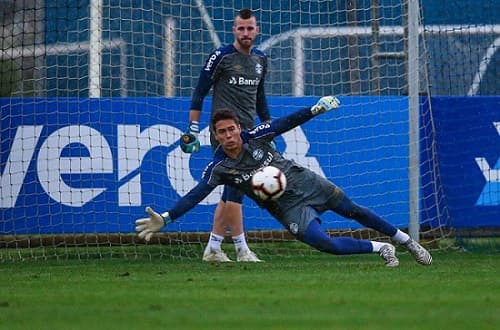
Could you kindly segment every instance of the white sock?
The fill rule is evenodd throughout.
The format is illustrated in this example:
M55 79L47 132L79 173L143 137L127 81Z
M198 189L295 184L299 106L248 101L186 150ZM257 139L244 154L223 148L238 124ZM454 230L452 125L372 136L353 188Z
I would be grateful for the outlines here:
M212 232L211 231L210 236L208 243L208 247L213 251L221 251L221 245L224 239L224 236L218 235Z
M387 244L387 243L375 241L370 241L372 245L372 250L374 253L378 253L379 252L381 247Z
M392 240L400 244L406 243L410 238L410 236L402 231L398 229L396 233L392 238Z
M239 235L235 236L232 237L236 251L248 250L249 248L246 241L244 232Z

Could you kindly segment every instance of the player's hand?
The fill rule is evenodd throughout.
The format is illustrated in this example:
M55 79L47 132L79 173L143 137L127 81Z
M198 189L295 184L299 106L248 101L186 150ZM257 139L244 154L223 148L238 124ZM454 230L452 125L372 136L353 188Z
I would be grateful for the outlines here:
M337 97L333 96L327 96L320 98L320 99L315 105L311 107L311 111L314 115L325 112L330 111L339 107L341 103L340 102Z
M136 225L135 230L140 233L138 234L139 238L143 238L147 241L149 241L154 233L157 232L166 225L172 221L169 216L168 212L161 215L153 210L150 206L146 207L146 211L149 215L149 218L142 218L135 221Z
M191 121L186 132L181 136L180 142L181 150L186 153L194 153L200 151L200 143L198 138L199 132L199 123L196 121Z

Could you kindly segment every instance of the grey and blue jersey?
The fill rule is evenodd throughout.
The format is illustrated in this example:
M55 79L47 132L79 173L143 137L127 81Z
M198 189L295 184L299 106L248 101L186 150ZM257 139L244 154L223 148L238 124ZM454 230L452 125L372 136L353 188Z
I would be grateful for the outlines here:
M338 202L344 196L342 190L327 180L308 169L303 167L291 160L286 159L269 144L274 137L294 128L313 117L309 108L306 108L269 123L263 123L250 130L242 132L243 149L239 156L235 159L228 158L220 145L215 151L213 161L205 168L200 183L176 203L169 213L172 220L177 218L199 203L218 185L228 185L241 191L251 198L260 206L268 210L284 226L293 234L300 237L304 232L311 221L318 217L318 213L334 208ZM287 179L287 185L284 194L276 200L263 201L253 193L251 182L252 176L260 167L271 165L280 169L285 175Z
M257 115L262 122L270 120L270 116L264 90L264 83L267 70L267 58L264 53L253 47L249 55L238 52L232 44L221 47L213 51L208 58L200 74L199 80L192 97L191 105L191 109L202 110L203 101L213 85L212 110L219 109L229 109L234 111L238 116L242 128L248 129L254 126Z

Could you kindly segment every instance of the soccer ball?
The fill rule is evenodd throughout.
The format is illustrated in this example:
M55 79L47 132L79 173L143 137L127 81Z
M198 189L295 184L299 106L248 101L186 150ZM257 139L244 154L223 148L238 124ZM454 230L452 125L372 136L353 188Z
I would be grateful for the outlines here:
M253 176L251 182L253 191L257 196L263 200L276 199L280 197L284 192L286 188L287 181L285 175L277 168L273 166L265 166L257 171Z

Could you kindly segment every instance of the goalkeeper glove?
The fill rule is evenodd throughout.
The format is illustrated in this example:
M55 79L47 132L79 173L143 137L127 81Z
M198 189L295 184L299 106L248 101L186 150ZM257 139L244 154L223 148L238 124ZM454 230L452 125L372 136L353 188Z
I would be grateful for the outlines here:
M159 213L155 212L150 206L146 207L146 211L150 216L147 218L142 218L135 221L136 225L135 230L140 233L138 234L139 238L143 238L147 241L149 241L154 233L159 231L162 227L172 222L168 212L166 212L160 215Z
M320 99L315 105L311 107L311 111L313 115L316 115L325 112L330 111L339 107L341 103L340 102L337 97L333 96L327 96L320 98Z
M181 136L180 144L182 152L189 153L194 153L200 151L200 143L198 139L199 132L199 125L198 121L191 121L186 132Z

